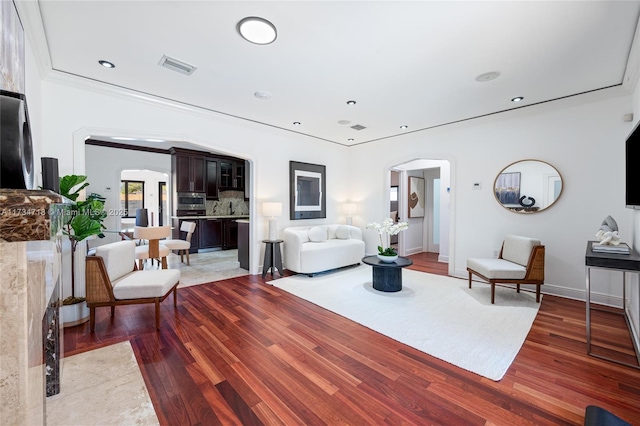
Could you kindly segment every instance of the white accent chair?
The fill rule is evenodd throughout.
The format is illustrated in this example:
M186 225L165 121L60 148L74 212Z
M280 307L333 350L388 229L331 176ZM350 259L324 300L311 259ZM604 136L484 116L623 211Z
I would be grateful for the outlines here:
M160 244L166 247L170 250L178 250L180 254L181 263L183 260L184 255L186 255L187 265L190 265L189 252L191 245L191 239L196 227L196 222L183 221L180 227L180 231L186 232L186 236L184 240L180 239L171 239L161 240Z
M136 266L135 252L136 246L134 241L121 241L97 247L95 256L86 256L86 299L87 305L90 310L90 331L93 332L95 328L95 311L96 307L111 306L111 317L115 315L115 306L130 304L155 303L155 320L156 330L160 329L160 304L172 291L174 296L174 306L177 306L177 287L180 281L180 271L172 269L152 270L138 270Z
M491 303L494 304L495 298L495 283L509 283L516 284L517 292L520 292L520 284L536 284L536 302L540 302L540 286L544 284L545 246L541 245L540 240L514 235L506 235L498 258L471 258L467 260L467 270L469 274L469 289L472 285L472 275L478 276L491 284Z
M360 263L365 254L365 244L362 237L362 230L356 226L331 224L333 225L290 227L284 229L284 254L285 268L298 273L303 273L311 276L316 273Z
M135 247L135 257L138 261L138 268L143 270L144 260L148 259L157 260L162 263L162 269L167 269L167 262L166 257L169 255L170 251L167 247L160 245L160 240L169 237L171 233L171 226L149 227L142 227L136 226L134 229L134 238L136 239L147 240L148 244L142 244Z

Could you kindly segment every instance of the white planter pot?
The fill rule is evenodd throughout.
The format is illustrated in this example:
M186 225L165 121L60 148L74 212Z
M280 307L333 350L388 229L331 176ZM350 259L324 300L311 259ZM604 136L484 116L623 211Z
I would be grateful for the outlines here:
M398 257L398 255L392 256L388 256L377 254L378 259L385 263L391 263L396 261Z
M83 302L70 305L61 305L61 320L64 327L69 327L81 324L89 320L89 309L86 304L86 302Z

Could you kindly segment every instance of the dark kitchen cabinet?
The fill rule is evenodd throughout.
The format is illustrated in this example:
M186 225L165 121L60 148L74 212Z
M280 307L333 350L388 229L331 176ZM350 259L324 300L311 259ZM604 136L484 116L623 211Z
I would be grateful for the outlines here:
M218 162L219 166L218 167L219 172L218 175L218 185L220 190L235 190L244 191L244 160L235 161L237 160L220 159Z
M172 171L175 187L177 192L205 192L205 156L185 150L172 149Z
M200 227L200 231L199 235L200 239L199 244L199 248L203 249L212 248L218 248L223 247L223 220L219 219L199 219Z
M207 157L206 162L206 198L209 200L218 200L219 196L218 185L218 161L212 159Z
M223 230L224 234L223 243L223 250L234 249L238 249L238 224L235 219L224 219L224 223Z

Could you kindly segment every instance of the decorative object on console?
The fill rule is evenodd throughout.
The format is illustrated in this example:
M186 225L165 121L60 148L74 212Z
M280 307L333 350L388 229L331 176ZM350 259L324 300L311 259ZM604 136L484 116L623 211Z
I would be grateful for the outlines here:
M144 208L138 208L140 209L136 209L135 222L135 226L143 227L147 227L148 225L148 209Z
M277 240L277 222L276 217L282 216L282 203L276 202L267 202L263 204L263 215L269 218L269 227L268 240L273 241Z
M326 218L326 185L325 166L298 162L290 161L290 220L322 218Z
M618 226L616 221L609 215L603 221L599 229L595 235L599 242L597 245L606 246L604 245L616 246L620 244L620 238L618 234ZM625 252L628 253L628 250Z
M392 235L396 235L400 232L408 229L408 222L400 222L396 223L390 218L385 218L381 224L374 222L367 224L366 228L375 230L379 234L380 244L378 247L378 258L384 262L392 262L396 260L398 256L396 251L390 246L390 238Z
M30 190L35 189L34 177L35 173L29 118L25 96L21 94L0 90L0 127L0 156L2 160L0 167L0 187L10 189L25 189Z

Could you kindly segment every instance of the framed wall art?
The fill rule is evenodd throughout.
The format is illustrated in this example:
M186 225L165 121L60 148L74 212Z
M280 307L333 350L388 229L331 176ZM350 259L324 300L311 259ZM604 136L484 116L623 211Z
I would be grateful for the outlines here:
M409 176L408 205L409 218L425 217L425 182L424 178Z
M13 1L5 1L0 1L0 26L1 30L0 51L0 89L7 91L21 94L25 94L25 74L24 31L15 6Z
M325 166L292 161L290 161L290 220L326 218L326 185Z

